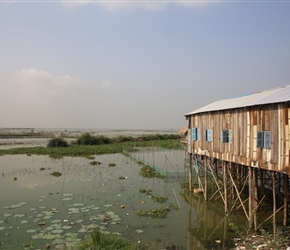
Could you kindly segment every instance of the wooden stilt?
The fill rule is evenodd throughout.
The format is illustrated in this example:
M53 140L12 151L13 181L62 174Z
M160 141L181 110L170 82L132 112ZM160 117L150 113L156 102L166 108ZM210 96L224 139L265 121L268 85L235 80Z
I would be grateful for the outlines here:
M232 183L233 181L233 185L236 190L238 199L240 200L241 205L243 208L245 214L248 220L249 220L249 216L248 215L245 207L242 200L239 192L236 185L235 184L233 179L230 173L229 178L230 176Z
M257 171L255 168L253 171L253 190L254 194L253 201L253 217L254 229L256 232L258 228L257 221L257 210L258 206L257 208L258 195L257 180Z
M209 200L208 199L208 179L207 168L209 160L207 156L205 159L205 171L204 169L205 173L205 186L204 193L205 201Z
M288 211L287 207L288 209L288 203L289 187L289 176L286 174L284 174L284 214L283 225L286 226L287 226Z
M252 203L253 201L252 189L253 183L252 185L253 179L253 174L252 169L253 168L249 167L249 214L248 212L249 216L249 228L253 228L253 209L252 211L253 205Z
M230 173L232 174L232 178L235 182L236 178L235 165L232 163L230 163ZM231 199L234 200L235 200L235 193L234 182L232 182L231 187Z
M192 191L193 190L192 177L192 161L193 155L191 154L189 154L189 158L190 156L189 161L189 191Z
M223 194L221 191L222 188L219 186L219 183L213 170L210 166L209 168L210 170L213 178L217 187L217 191L213 194L209 200L209 201L213 199L216 193L219 193L221 198L222 198L223 202L225 202Z
M273 199L273 235L275 238L276 234L276 194L275 189L276 191L275 184L276 184L275 179L275 174L276 173L272 172L272 183Z
M227 184L227 168L226 164L227 164L224 160L222 165L223 167L223 174L224 190L224 197L225 213L229 212L228 211L228 199Z

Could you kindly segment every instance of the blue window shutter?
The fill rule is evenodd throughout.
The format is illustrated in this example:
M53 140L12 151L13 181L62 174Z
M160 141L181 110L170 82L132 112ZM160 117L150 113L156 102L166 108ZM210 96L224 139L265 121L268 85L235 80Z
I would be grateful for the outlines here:
M264 139L263 137L264 141L264 148L269 149L271 148L272 138L272 133L269 131L264 131Z
M200 128L196 128L196 140L200 140Z
M223 143L227 143L228 141L228 131L227 130L223 130L222 133L222 141Z
M206 130L206 141L207 141L211 142L212 140L212 131L213 130L210 129Z
M196 140L196 128L192 128L192 140Z
M230 130L228 130L228 143L232 143L232 131Z
M263 137L264 133L262 132L257 132L257 147L263 147L264 145L264 138L263 140L264 135Z

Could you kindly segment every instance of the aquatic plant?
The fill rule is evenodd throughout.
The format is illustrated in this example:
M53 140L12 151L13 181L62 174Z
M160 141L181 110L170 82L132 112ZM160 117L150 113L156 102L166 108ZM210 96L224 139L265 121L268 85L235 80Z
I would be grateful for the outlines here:
M109 167L113 167L117 165L114 163L109 163L108 165Z
M139 217L143 217L160 218L166 218L167 215L170 210L167 206L166 208L152 209L148 210L150 211L145 211L141 210L137 213Z
M110 142L110 138L101 135L95 136L94 136L88 133L85 133L78 137L76 141L72 143L79 145L96 145L109 144Z
M96 250L114 250L116 249L137 250L137 246L133 243L126 239L116 235L109 235L103 234L97 229L93 229L89 237L85 239L78 245L76 249L81 250L85 250L89 249Z
M144 193L149 196L156 202L161 203L165 203L168 199L167 197L160 195L154 195L152 194L152 190L150 189L148 190L144 189L140 189L139 191L140 193Z
M62 175L63 174L58 171L54 171L56 172L52 172L51 175L55 177L58 177Z
M140 175L147 178L151 178L155 177L159 178L163 178L166 176L164 176L158 172L154 169L149 166L144 164L142 168L140 170Z
M152 195L152 190L151 189L145 190L147 189L140 189L139 191L140 193L144 193L149 196L150 195Z
M169 199L167 197L159 195L155 195L157 196L151 196L154 201L160 203L164 203Z
M92 161L91 163L90 161L90 165L101 165L101 162L96 161Z
M47 147L68 147L68 145L67 141L66 141L62 138L52 138L54 139L50 139L47 145Z

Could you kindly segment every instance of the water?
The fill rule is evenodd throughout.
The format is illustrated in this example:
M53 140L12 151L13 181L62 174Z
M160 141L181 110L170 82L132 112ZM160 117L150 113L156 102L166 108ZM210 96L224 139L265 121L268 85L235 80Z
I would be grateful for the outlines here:
M190 195L183 191L180 184L188 177L179 175L173 178L161 179L154 178L150 179L139 176L140 166L132 159L121 154L109 155L97 155L92 159L77 157L66 157L59 159L53 159L46 156L9 155L0 157L0 249L24 249L24 246L35 246L35 249L45 249L46 244L50 244L57 249L69 248L74 246L79 240L84 238L93 227L97 227L104 233L119 234L143 246L147 244L153 249L163 249L175 243L180 249L229 249L230 243L229 239L237 235L230 229L229 223L240 225L246 221L240 214L225 216L222 205L217 202L205 202L200 195ZM183 157L183 151L159 150L154 153L155 163L164 159L163 164L157 163L165 166L170 161L176 171L177 166L173 159ZM155 219L137 216L140 210L146 211L166 207L171 208L166 219ZM149 196L140 192L140 189L151 190L153 195L160 195L169 198L165 203L157 203ZM59 177L55 177L50 174L56 170L63 174ZM101 162L101 165L94 166L90 164L93 160ZM184 166L179 165L180 171L184 173ZM115 163L116 167L108 167L109 163ZM168 156L166 161L164 155Z

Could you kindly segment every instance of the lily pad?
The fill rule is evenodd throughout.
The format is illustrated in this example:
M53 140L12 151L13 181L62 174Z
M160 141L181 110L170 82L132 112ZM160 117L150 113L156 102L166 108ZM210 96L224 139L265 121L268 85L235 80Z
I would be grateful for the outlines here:
M60 229L54 229L56 230L52 230L51 233L56 234L60 234L64 231Z
M35 240L37 239L41 239L43 237L43 233L38 233L40 234L32 235L31 238Z
M29 233L34 233L38 230L30 229L25 232Z
M69 201L73 199L70 197L66 197L61 200L65 201Z
M16 218L20 218L25 216L25 214L15 214L14 217Z
M51 240L55 238L57 236L53 234L45 234L47 235L43 235L42 238L43 239Z
M86 228L82 228L78 230L78 233L86 233L87 231L87 229Z

